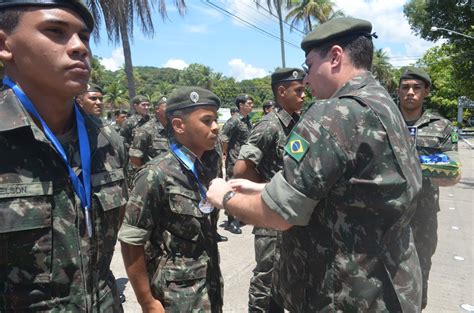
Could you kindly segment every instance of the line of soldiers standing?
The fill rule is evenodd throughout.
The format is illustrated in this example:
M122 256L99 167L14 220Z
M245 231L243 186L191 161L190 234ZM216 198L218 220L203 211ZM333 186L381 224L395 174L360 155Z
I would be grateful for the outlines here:
M215 178L223 176L217 117L220 100L213 92L197 87L179 87L169 95L164 119L158 102L155 107L155 119L148 120L140 110L148 107L140 97L133 100L137 114L128 119L121 132L130 148L130 162L138 167L129 196L127 181L128 158L124 143L110 125L85 112L83 96L90 74L89 37L95 22L83 1L35 0L12 0L0 2L0 59L4 64L5 76L0 94L0 266L0 311L122 312L122 308L110 264L117 239L121 240L125 269L144 312L223 312L223 282L219 267L217 223L218 207L255 227L256 265L250 289L249 311L281 312L283 307L293 312L338 311L390 311L419 312L426 303L426 280L435 243L424 249L427 233L436 234L437 186L451 185L460 180L422 180L426 197L416 196L422 187L421 174L413 143L409 140L404 122L418 126L416 145L419 151L449 152L455 158L457 137L445 119L422 109L422 99L429 92L430 78L420 69L407 69L401 77L400 97L402 114L369 72L373 48L370 22L351 18L333 19L307 35L301 44L307 55L305 73L298 69L280 69L271 75L277 108L251 130L245 112L252 108L249 95L238 104L241 113L223 127L223 147L228 175L243 178L228 182ZM319 100L300 118L298 114L305 95L304 83ZM141 147L158 140L159 156L146 158ZM167 149L163 149L164 142L147 133L150 128L159 133L168 130ZM232 144L231 125L236 119L242 143ZM142 124L131 141L126 137L132 124ZM422 268L421 272L411 236L410 220Z

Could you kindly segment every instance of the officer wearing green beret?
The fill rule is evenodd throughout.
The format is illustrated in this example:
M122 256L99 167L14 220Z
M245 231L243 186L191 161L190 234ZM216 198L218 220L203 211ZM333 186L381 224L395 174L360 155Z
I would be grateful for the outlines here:
M415 201L421 186L421 172L414 147L409 137L401 114L389 95L370 73L373 53L372 28L368 21L352 18L337 18L322 24L304 38L301 45L306 54L304 82L319 101L310 106L290 134L284 149L283 171L278 172L268 184L262 186L245 180L227 183L218 179L213 181L207 195L210 202L248 223L264 227L283 230L279 244L280 260L276 263L273 288L278 300L291 312L419 312L421 303L421 274L409 222L414 213Z
M253 98L247 94L236 96L235 104L238 110L238 114L232 116L223 126L221 134L221 138L226 169L227 178L231 178L233 175L233 169L238 157L240 149L247 139L250 133L252 127L249 115L253 108ZM241 234L242 232L240 228L240 222L232 216L228 214L228 220L226 224L225 229L235 234Z
M300 117L296 112L300 111L303 105L305 96L305 88L303 81L305 74L303 70L296 68L279 68L271 76L271 83L273 92L277 105L277 110L265 115L253 128L248 139L240 150L239 156L234 168L234 177L249 179L256 182L269 182L274 175L282 169L284 148L287 137ZM277 230L255 227L253 231L255 237L254 241L256 265L250 282L249 295L249 312L283 312L283 308L278 305L271 296L271 286L276 249Z
M4 64L5 74L0 93L0 195L0 312L121 312L122 310L110 265L128 193L123 170L125 155L119 136L99 119L86 113L74 100L75 96L86 91L91 71L91 54L89 40L95 22L83 1L23 0L5 0L0 2L0 60Z
M77 103L82 107L86 114L92 115L100 118L102 114L103 110L103 93L102 88L94 84L90 83L87 86L87 91L77 96L76 99Z
M132 143L129 151L130 161L135 168L138 168L155 157L162 153L165 153L169 149L166 129L167 125L166 117L167 99L166 97L162 97L153 104L155 116L143 125L136 128Z
M429 95L431 84L430 75L420 68L410 66L402 69L399 84L398 92L400 103L399 108L410 131L414 138L419 155L431 155L437 153L442 153L448 155L450 159L460 162L457 150L458 135L451 123L436 112L429 110L425 110L423 106L424 98ZM427 293L429 273L431 268L431 259L435 252L437 244L437 214L440 209L439 202L439 187L453 186L460 180L461 176L445 179L424 177L422 189L416 203L416 209L415 214L410 223L412 228L416 247L420 263L423 281L422 310L427 306Z
M144 312L165 312L222 312L223 298L223 283L219 265L216 225L217 221L217 211L206 200L206 190L210 180L218 176L220 167L218 163L220 158L215 149L218 137L217 112L220 105L220 99L210 91L197 87L180 87L171 94L168 100L166 113L168 126L170 132L170 151L155 158L138 171L127 207L124 221L118 237L122 244L122 252L128 276L140 304ZM148 242L152 247L152 255L145 253L144 245Z

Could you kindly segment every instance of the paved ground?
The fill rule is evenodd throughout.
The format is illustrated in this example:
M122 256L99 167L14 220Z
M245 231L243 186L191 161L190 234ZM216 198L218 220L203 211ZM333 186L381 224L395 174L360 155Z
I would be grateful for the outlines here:
M473 230L474 214L474 151L464 142L460 142L460 152L463 165L463 177L460 183L454 187L442 188L440 200L442 210L439 214L438 247L433 262L429 285L429 303L427 308L424 312L434 313L443 312L470 312L461 308L462 303L474 306L474 268L473 242L474 234ZM224 312L247 312L248 291L249 281L254 264L253 239L251 226L244 226L242 235L233 235L220 228L218 232L229 237L229 242L219 244L221 259L221 268L224 276L225 286ZM125 273L122 263L120 249L118 244L112 266L119 286L124 286L127 300L124 304L125 312L141 312ZM474 145L474 139L470 138L470 143Z

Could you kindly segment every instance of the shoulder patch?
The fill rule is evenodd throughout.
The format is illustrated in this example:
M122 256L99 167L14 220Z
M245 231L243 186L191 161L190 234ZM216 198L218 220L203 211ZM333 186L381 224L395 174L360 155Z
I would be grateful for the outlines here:
M304 138L297 134L293 132L292 132L289 138L285 147L285 152L298 162L300 162L308 150L309 144Z
M458 143L459 139L459 134L455 131L454 130L451 134L451 142L454 143Z

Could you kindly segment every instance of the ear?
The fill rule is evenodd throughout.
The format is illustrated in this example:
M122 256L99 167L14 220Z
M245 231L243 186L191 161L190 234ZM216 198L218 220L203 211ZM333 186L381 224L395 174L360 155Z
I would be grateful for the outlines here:
M281 97L284 97L286 90L286 89L283 85L279 85L281 86L278 86L277 90L277 94Z
M331 67L337 67L341 65L342 64L343 48L338 45L334 45L330 50L328 54L329 54L330 59Z
M430 87L429 86L425 88L424 95L425 97L429 95L430 93Z
M183 134L185 130L185 125L183 119L179 118L173 118L171 122L172 127L176 135L177 134Z
M13 55L9 47L8 40L8 36L6 32L2 30L0 30L0 60L4 62L4 63L12 60L13 59Z

